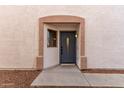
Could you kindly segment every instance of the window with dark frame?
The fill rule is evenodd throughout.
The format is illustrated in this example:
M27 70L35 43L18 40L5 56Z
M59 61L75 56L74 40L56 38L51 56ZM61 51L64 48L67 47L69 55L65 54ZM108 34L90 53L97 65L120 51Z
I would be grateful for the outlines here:
M47 47L57 47L57 31L49 29L48 28L47 37Z

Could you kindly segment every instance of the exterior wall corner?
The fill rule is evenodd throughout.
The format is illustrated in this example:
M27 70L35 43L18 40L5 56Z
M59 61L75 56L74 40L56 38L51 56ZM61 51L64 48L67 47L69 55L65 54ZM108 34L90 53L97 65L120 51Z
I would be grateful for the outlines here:
M43 57L41 56L37 56L36 59L36 70L42 70L43 68Z
M81 56L80 60L81 58L80 65L79 69L82 70L87 69L87 57L85 56Z

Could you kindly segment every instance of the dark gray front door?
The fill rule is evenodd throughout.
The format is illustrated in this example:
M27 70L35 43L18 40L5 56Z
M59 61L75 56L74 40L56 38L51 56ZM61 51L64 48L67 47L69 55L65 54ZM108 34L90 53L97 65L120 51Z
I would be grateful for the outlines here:
M76 63L76 37L75 36L76 32L75 31L71 32L66 32L68 31L64 32L66 31L62 32L64 31L60 32L60 63Z

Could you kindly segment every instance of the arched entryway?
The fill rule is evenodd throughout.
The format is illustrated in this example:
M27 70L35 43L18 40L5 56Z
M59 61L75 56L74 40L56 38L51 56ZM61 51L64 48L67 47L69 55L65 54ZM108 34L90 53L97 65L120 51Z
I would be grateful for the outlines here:
M80 70L88 68L87 67L87 57L85 55L85 22L84 18L79 17L75 16L63 15L56 15L54 16L49 16L43 17L39 19L39 48L38 52L39 52L37 57L36 58L36 66L37 70L39 70L43 69L44 59L44 50L43 52L44 48L44 24L79 24L79 32L78 36L79 40L80 44L79 42L79 48L80 54L77 56L79 56L78 58L80 59L80 63L79 61L78 66Z

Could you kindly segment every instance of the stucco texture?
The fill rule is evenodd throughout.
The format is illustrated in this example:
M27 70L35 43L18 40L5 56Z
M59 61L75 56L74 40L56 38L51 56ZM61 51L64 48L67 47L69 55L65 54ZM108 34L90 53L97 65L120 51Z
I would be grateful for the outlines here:
M45 16L56 15L70 15L77 16L85 18L85 39L86 39L85 43L87 60L88 68L109 68L120 69L124 69L124 41L123 43L124 37L124 17L123 19L124 11L124 6L0 6L0 68L35 68L36 62L36 57L38 54L38 35L38 19Z

